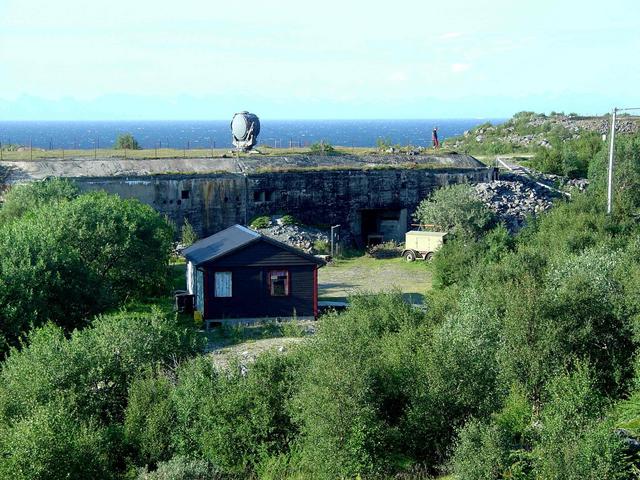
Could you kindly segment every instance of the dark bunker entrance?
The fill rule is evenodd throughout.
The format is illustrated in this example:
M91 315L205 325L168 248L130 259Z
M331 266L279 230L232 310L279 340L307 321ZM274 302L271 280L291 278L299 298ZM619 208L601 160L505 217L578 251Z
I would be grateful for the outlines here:
M407 209L364 209L360 211L361 217L361 241L364 246L369 246L389 241L404 242L404 236L407 231Z

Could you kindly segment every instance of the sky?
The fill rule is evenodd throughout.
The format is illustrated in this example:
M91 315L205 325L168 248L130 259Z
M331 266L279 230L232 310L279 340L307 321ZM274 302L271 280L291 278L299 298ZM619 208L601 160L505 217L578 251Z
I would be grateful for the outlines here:
M339 0L305 1L131 0L0 0L0 120L63 120L226 119L243 109L271 119L418 118L505 118L521 110L575 112L581 114L602 114L615 106L640 107L640 3L636 0L491 0L433 0L359 1Z

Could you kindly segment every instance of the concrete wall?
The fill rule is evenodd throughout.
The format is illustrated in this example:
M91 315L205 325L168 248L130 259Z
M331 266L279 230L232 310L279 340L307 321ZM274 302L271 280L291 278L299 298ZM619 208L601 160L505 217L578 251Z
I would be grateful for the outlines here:
M395 240L402 240L407 227L418 204L435 189L442 186L462 182L477 183L491 180L493 173L491 168L473 169L384 169L362 170L337 170L305 172L253 174L248 176L247 206L249 219L258 215L278 213L288 213L308 224L340 224L346 227L357 244L366 239L366 233L362 227L362 210L398 211L398 222L405 224L396 226ZM393 228L392 221L381 218L377 225L387 231Z
M289 213L308 224L342 224L357 243L361 243L368 227L363 230L362 219L364 210L381 212L377 227L386 232L396 232L397 238L402 236L419 202L440 186L463 182L475 183L489 181L493 175L493 168L449 168L445 169L355 169L268 173L243 175L231 173L124 177L88 177L74 178L82 190L105 190L125 198L136 198L150 205L173 220L180 227L186 217L200 235L206 236L236 223L242 224L258 215ZM383 213L397 211L397 225L393 225L395 216Z
M175 222L179 228L186 217L199 234L205 236L237 223L246 223L246 178L239 174L207 174L205 175L169 175L138 177L78 178L74 179L83 191L102 190L119 195L123 198L135 198L149 205Z

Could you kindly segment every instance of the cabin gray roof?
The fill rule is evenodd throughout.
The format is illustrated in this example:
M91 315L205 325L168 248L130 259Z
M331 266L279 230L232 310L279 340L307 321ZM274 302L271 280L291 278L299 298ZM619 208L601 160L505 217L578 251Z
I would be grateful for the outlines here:
M307 259L313 263L320 265L326 264L323 260L308 254L298 249L277 241L240 225L236 224L228 228L195 243L182 252L186 259L196 265L220 258L258 241L265 241Z

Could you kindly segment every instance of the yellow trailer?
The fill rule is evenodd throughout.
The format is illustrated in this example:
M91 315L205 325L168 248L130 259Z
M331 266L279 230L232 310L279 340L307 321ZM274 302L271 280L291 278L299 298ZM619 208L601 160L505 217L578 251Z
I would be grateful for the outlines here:
M442 246L445 241L447 233L445 232L439 232L417 231L413 230L406 233L405 236L405 247L401 255L408 261L414 261L418 258L426 260L431 260L435 252Z

